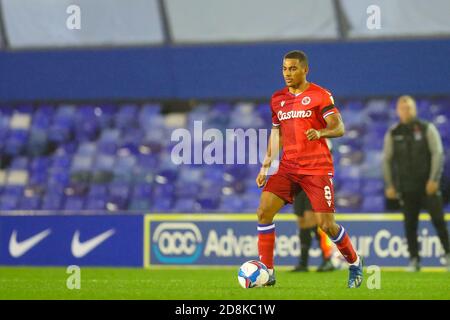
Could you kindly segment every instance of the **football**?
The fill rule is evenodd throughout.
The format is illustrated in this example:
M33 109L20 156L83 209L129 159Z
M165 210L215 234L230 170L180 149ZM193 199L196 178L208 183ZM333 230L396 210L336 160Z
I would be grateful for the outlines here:
M265 285L269 279L269 273L267 268L262 262L255 260L251 260L242 264L238 272L238 280L240 285L244 288L248 288L261 287Z

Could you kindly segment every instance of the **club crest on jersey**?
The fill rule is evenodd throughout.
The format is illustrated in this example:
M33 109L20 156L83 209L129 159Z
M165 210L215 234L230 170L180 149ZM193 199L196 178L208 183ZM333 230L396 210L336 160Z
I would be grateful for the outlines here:
M285 104L285 101L283 101L285 100L281 101L280 105L282 108Z
M310 110L293 110L286 112L284 112L280 110L279 112L278 110L277 116L280 121L285 120L287 120L293 118L308 118L312 116L312 111Z
M311 102L311 98L309 96L305 96L302 100L302 102L301 100L302 105L307 105Z

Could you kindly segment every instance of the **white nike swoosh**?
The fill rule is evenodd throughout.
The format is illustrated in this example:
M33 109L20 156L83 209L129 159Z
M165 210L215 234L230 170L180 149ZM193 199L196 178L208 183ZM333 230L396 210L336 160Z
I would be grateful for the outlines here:
M110 229L93 238L81 243L79 239L80 234L79 230L76 231L73 237L71 245L71 250L74 257L78 258L82 258L110 237L115 233L115 229Z
M15 258L19 258L27 252L45 238L51 233L51 229L49 228L25 240L18 242L17 239L17 231L15 230L12 232L9 243L9 251L11 256Z

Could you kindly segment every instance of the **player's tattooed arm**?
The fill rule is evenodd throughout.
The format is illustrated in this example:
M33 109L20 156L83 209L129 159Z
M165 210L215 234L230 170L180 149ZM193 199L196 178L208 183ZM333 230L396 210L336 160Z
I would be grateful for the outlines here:
M331 114L325 118L326 124L327 122L327 127L322 129L318 130L312 128L307 130L305 133L309 141L310 140L316 140L322 138L334 138L343 136L345 132L345 127L340 114Z

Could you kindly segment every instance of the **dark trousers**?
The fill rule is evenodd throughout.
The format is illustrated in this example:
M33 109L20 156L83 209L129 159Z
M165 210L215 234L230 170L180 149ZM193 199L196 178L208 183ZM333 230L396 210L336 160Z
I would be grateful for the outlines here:
M446 223L444 217L442 197L440 193L430 196L425 195L421 192L409 192L407 193L402 193L400 203L401 203L405 219L404 224L410 258L416 258L420 260L419 254L417 233L418 231L419 215L422 208L427 209L431 217L432 223L436 230L437 234L446 253L450 253L449 237Z

